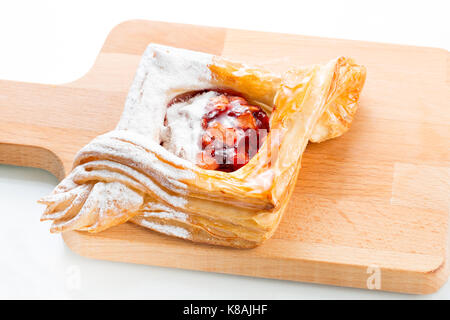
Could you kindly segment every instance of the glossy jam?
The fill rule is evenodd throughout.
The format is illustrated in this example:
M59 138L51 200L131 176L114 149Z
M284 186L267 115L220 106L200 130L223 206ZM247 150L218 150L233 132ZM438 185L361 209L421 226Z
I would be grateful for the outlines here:
M205 169L231 172L236 170L243 166L255 155L269 131L269 119L265 112L258 106L251 105L243 98L232 93L218 92L218 95L210 99L206 108L206 113L202 119L202 125L204 132L201 138L201 143L202 151L198 154L197 161L197 165Z

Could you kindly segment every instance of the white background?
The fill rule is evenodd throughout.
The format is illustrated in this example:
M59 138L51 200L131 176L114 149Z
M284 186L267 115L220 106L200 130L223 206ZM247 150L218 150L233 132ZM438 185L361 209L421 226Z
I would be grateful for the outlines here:
M319 36L437 47L450 49L449 1L304 1L232 1L171 1L167 0L153 1L8 1L2 0L0 4L0 79L59 84L79 78L89 70L108 33L116 24L129 19L143 19ZM413 296L373 291L207 273L93 260L80 257L67 248L59 235L49 235L47 224L38 222L42 207L36 204L36 200L51 191L58 181L53 176L41 170L0 165L0 210L2 217L0 228L0 298L150 298L167 299L172 298L215 299L240 298L244 299L301 298L360 298L364 299L399 298L419 299L450 298L450 284L446 284L438 293L426 296Z

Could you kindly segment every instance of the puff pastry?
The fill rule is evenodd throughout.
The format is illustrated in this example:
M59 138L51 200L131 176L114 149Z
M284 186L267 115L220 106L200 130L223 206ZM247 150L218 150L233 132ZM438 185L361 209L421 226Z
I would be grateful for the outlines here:
M39 201L47 206L41 220L52 220L51 232L74 230L97 232L129 221L158 232L196 242L244 248L255 247L271 237L283 215L297 179L303 153L308 142L319 142L340 136L348 130L357 108L357 102L365 80L365 68L342 56L324 64L296 68L280 75L208 54L154 44L150 44L144 54L129 92L122 117L115 130L99 136L79 151L75 158L72 171L55 189L50 195ZM169 106L175 98L187 92L207 93L218 89L239 92L248 102L261 108L268 114L270 130L256 154L242 167L232 172L205 169L199 166L190 158L182 155L190 146L171 145L165 141ZM181 141L187 135L180 134Z

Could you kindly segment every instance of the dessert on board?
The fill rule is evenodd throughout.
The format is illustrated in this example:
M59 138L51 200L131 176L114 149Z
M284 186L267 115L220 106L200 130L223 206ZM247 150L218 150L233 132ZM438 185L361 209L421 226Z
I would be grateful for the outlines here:
M150 44L144 53L128 95L121 119L114 130L97 137L79 151L74 160L73 170L55 189L50 195L40 200L46 207L42 220L52 220L51 233L72 230L99 232L128 221L164 234L197 242L241 248L255 247L271 237L281 220L298 177L302 156L308 142L319 142L338 137L348 130L352 122L366 75L365 68L347 57L339 57L324 64L295 67L282 75L209 54L155 44Z

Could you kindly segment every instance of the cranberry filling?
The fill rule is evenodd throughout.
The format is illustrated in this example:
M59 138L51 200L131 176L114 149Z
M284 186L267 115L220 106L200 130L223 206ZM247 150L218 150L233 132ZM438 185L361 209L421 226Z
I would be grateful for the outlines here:
M201 138L201 144L202 150L197 157L197 165L205 169L232 172L244 166L255 155L266 136L269 130L269 119L265 112L258 106L251 105L243 98L232 93L218 92L220 94L210 99L206 108L207 112L202 119L202 125L204 132Z

